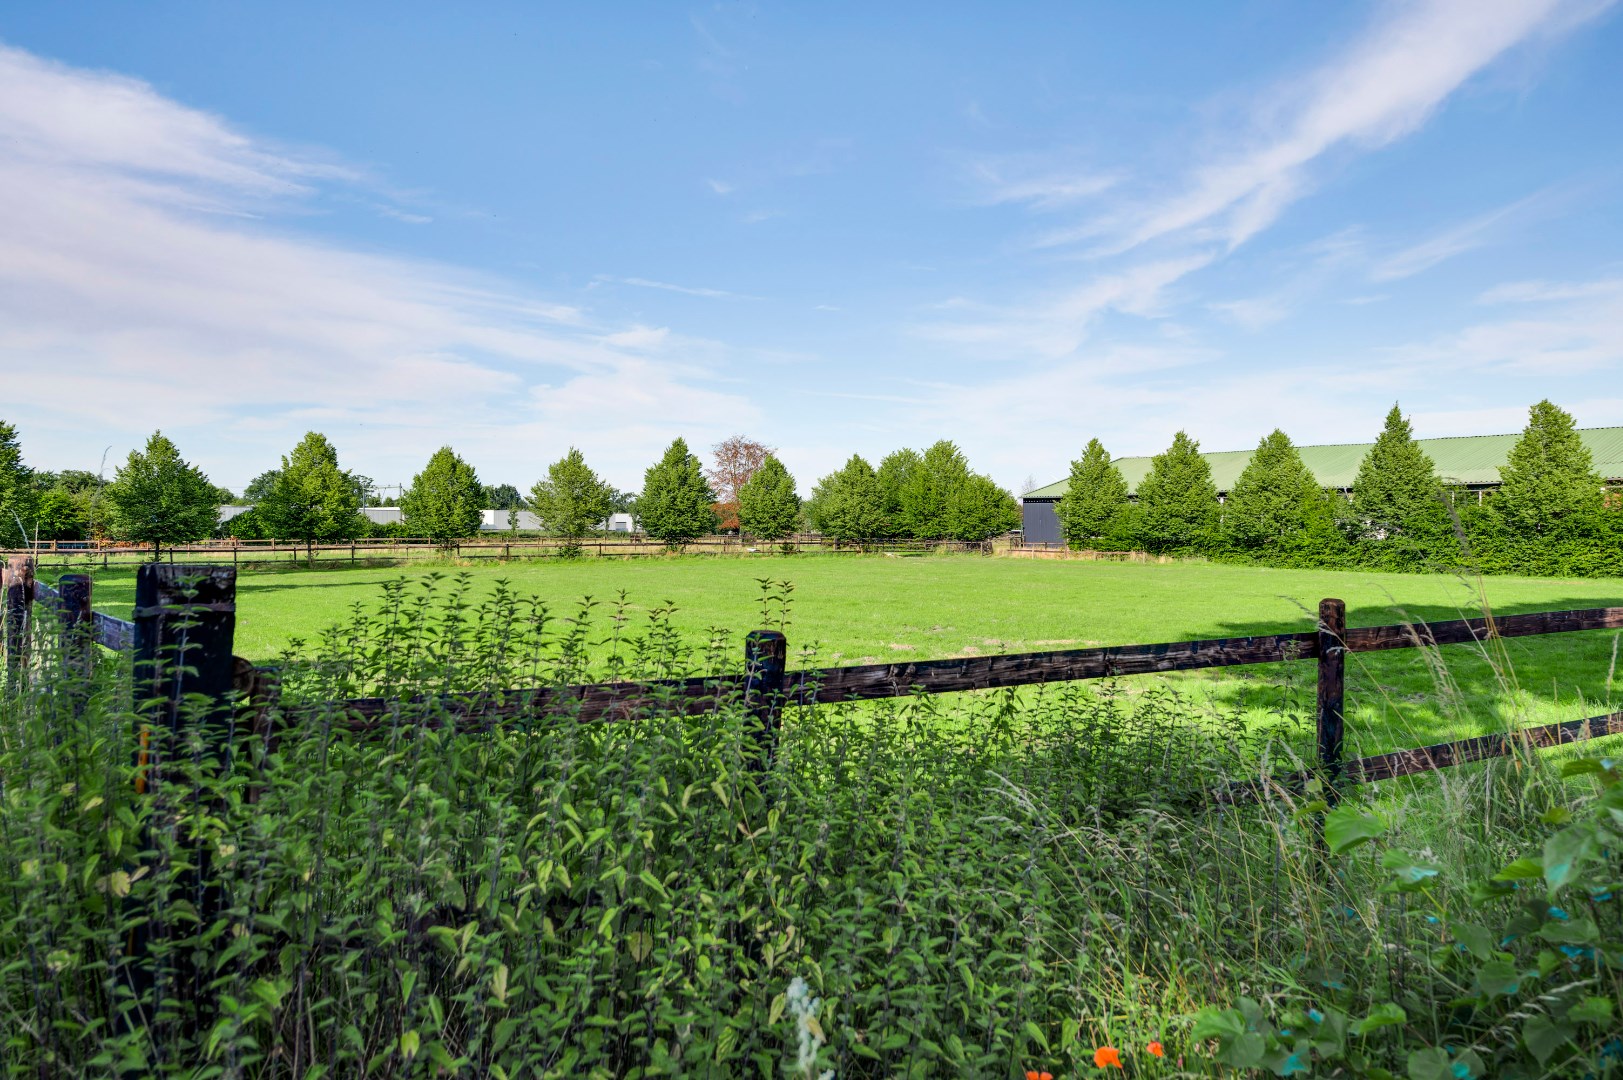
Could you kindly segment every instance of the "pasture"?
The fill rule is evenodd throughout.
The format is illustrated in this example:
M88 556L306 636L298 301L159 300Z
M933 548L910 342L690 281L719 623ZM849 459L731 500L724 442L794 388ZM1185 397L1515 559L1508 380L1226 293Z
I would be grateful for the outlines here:
M823 666L1274 633L1310 629L1319 598L1336 595L1347 602L1349 627L1482 615L1484 598L1494 614L1623 604L1623 580L1487 578L1254 568L1204 563L1150 564L1021 560L959 556L801 556L743 559L689 558L560 561L244 573L239 579L238 653L260 662L274 659L296 638L309 640L359 606L372 607L387 581L468 574L471 601L489 595L498 580L567 614L584 596L610 607L622 592L634 621L657 608L671 608L670 624L696 645L720 627L739 637L762 624L762 578L792 582L791 666ZM1437 656L1411 650L1356 657L1348 668L1349 750L1367 753L1587 715L1616 696L1617 634L1591 633L1506 641L1510 680L1471 647L1455 646L1441 651L1447 678L1438 679ZM1198 707L1247 714L1253 721L1308 712L1313 694L1310 665L1275 665L1123 680L1128 693L1168 683ZM132 570L97 571L96 607L124 617L133 602Z

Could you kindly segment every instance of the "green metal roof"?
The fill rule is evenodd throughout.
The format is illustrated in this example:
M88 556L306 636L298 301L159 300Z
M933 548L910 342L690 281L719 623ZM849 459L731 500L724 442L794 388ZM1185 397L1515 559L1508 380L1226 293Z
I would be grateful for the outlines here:
M1437 474L1447 483L1465 485L1491 485L1499 483L1499 468L1520 436L1516 434L1453 437L1416 440L1435 463ZM1299 446L1301 458L1323 487L1351 488L1359 466L1373 443ZM1579 429L1578 434L1593 455L1596 471L1612 482L1623 480L1623 427ZM1202 455L1210 464L1213 481L1221 494L1231 489L1251 457L1252 450L1207 453ZM1116 458L1115 462L1133 492L1151 467L1151 456ZM1067 479L1030 491L1022 498L1033 500L1057 499L1069 489Z

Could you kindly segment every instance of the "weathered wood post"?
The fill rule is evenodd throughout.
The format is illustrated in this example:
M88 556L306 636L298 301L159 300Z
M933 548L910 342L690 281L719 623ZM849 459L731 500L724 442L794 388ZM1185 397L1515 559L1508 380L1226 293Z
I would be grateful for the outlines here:
M233 567L145 563L138 569L134 613L134 682L137 705L147 714L137 751L136 791L158 794L170 756L179 756L185 744L188 696L200 695L213 701L198 718L201 744L194 760L229 762L230 751L236 571ZM186 954L175 954L164 975L167 985L159 986L159 974L148 954L153 939L166 940L177 931L165 911L150 911L132 934L130 953L141 958L131 975L138 998L152 992L198 1003L197 1029L212 1022L202 1014L206 974L195 970ZM189 857L190 866L177 874L176 883L197 916L197 933L209 929L222 906L219 885L211 880L211 851L199 844ZM175 807L161 807L152 820L151 829L174 829L184 815Z
M745 705L754 721L755 733L761 752L753 766L763 772L769 768L775 756L777 740L778 717L781 710L787 659L787 641L785 635L779 631L759 630L747 634L745 645Z
M1326 802L1333 807L1338 801L1338 785L1342 768L1344 733L1345 635L1345 604L1341 599L1325 598L1320 602L1318 623L1317 742L1319 770Z
M35 592L34 579L34 561L30 556L18 555L9 557L3 575L4 617L5 665L8 679L12 685L25 676L27 665L30 623Z
M72 689L76 694L83 689L94 668L95 631L92 602L92 578L85 574L63 574L57 582L58 604L63 662L72 678ZM82 702L76 697L75 712L82 710Z

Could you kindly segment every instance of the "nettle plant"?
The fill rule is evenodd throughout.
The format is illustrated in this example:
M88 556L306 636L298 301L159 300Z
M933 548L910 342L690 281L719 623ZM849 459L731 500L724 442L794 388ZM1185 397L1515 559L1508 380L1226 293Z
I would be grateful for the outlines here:
M1539 819L1547 831L1540 851L1510 861L1494 874L1462 886L1445 881L1444 869L1429 857L1392 846L1379 851L1380 893L1396 894L1412 948L1386 962L1386 988L1353 986L1346 975L1320 973L1310 989L1283 994L1269 1007L1242 996L1234 1008L1206 1008L1195 1016L1192 1039L1216 1041L1216 1061L1233 1068L1266 1070L1280 1076L1317 1074L1419 1080L1473 1080L1480 1077L1623 1076L1623 1041L1617 1007L1623 988L1623 920L1617 898L1623 891L1623 758L1585 758L1565 764L1562 777L1593 777L1600 793L1574 809L1551 807ZM1324 841L1333 863L1345 863L1348 852L1383 840L1389 825L1382 817L1348 804L1324 815ZM1302 808L1304 819L1327 809L1320 801ZM1419 970L1393 972L1393 965L1409 962Z

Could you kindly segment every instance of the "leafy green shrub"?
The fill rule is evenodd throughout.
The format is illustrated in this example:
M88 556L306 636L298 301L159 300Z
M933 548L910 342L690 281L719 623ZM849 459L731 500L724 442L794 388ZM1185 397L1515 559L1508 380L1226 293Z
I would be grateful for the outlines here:
M1582 804L1577 814L1562 805L1549 808L1540 818L1551 829L1538 848L1473 882L1450 883L1433 859L1395 847L1383 850L1376 863L1385 879L1374 884L1382 894L1400 896L1406 938L1365 987L1347 975L1279 988L1273 1010L1246 996L1231 1008L1207 1007L1196 1016L1191 1037L1215 1041L1220 1064L1288 1076L1337 1068L1340 1075L1379 1078L1405 1075L1413 1080L1470 1080L1477 1077L1604 1076L1623 1074L1623 1050L1617 1006L1623 991L1623 922L1615 899L1623 886L1623 761L1587 757L1567 764L1564 776L1592 776L1601 783L1598 796ZM1386 821L1355 806L1343 806L1327 815L1323 828L1329 851L1340 857L1386 835Z

